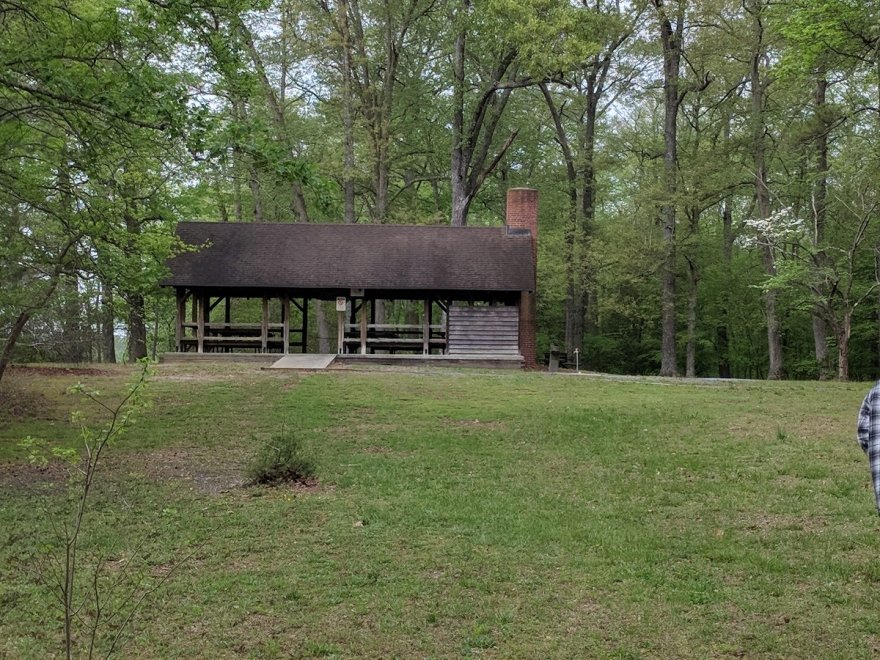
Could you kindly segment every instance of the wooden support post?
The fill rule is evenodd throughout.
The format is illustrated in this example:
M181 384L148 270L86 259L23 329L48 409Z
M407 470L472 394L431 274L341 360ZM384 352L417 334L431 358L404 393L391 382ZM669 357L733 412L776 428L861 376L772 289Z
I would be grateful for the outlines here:
M308 324L308 318L309 300L305 297L303 298L302 317L302 331L301 335L302 347L302 353L307 353Z
M269 304L269 299L264 295L262 298L262 314L261 337L261 349L263 353L267 353L268 339L268 322L269 314L268 310Z
M225 311L224 320L227 325L231 323L231 300L230 296L226 296L225 301Z
M341 355L344 351L344 341L345 311L337 311L337 353ZM352 300L352 305L354 304Z
M205 323L205 315L207 303L207 295L200 292L194 295L196 302L193 303L197 306L197 353L204 353Z
M447 300L445 305L444 316L444 333L446 341L445 347L443 351L444 355L449 353L449 344L450 340L449 335L449 312L452 306L452 300Z
M360 317L360 353L364 356L367 352L367 346L366 342L367 338L367 327L368 323L367 310L367 301L365 297L361 302Z
M286 294L281 297L282 313L283 335L282 341L283 347L282 353L287 354L289 351L290 321L290 302L289 295Z
M183 327L184 320L186 312L186 296L185 289L177 288L176 291L176 313L175 336L175 349L178 353L182 351Z
M423 327L423 354L428 355L430 354L430 337L431 331L430 326L431 304L431 300L427 297L424 302Z

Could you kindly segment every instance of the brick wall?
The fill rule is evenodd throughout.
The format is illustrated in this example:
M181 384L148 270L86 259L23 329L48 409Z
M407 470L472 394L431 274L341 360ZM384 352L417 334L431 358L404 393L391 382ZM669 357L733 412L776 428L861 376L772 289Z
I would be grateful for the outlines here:
M523 188L511 188L507 192L506 225L512 229L528 229L531 235L533 264L537 273L538 203L538 190ZM522 292L519 307L519 345L520 351L523 356L526 368L533 368L537 367L536 350L536 282L532 283L532 292Z

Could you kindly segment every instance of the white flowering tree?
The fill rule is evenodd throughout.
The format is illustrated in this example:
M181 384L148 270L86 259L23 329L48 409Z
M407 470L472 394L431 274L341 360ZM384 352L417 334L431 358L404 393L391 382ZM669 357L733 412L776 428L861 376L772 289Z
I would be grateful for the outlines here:
M853 316L857 308L869 298L878 285L878 275L873 266L873 252L880 249L880 243L871 239L880 211L880 196L868 177L861 177L861 181L829 198L829 239L818 245L814 239L815 225L808 208L806 214L799 213L792 207L782 207L765 219L748 219L744 221L745 233L739 238L742 247L766 250L774 260L775 274L766 278L763 283L764 290L801 290L805 307L817 309L832 330L837 350L837 376L839 380L849 380L849 349Z

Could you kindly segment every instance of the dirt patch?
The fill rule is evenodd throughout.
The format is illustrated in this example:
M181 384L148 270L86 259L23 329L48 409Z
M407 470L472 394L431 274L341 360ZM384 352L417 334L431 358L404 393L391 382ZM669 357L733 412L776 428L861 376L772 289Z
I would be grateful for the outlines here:
M103 376L112 375L111 371L94 368L84 367L37 366L29 365L10 365L10 372L26 376L32 375L47 376Z
M144 477L151 480L162 481L178 481L192 489L212 494L218 494L242 486L244 482L243 457L220 449L200 448L167 448L141 453L118 454L107 460L107 466L115 471Z
M102 466L117 479L131 476L157 482L177 482L183 486L200 492L216 495L249 486L245 477L246 455L219 448L167 448L144 452L130 452L109 454L102 459ZM22 461L0 462L0 490L20 491L46 487L59 487L65 483L68 475L66 467L60 463L51 463L45 467L38 467ZM288 489L302 494L322 492L328 489L314 478L298 482L278 484L277 489Z
M746 530L753 532L766 533L777 531L786 531L810 533L820 533L829 527L829 521L824 516L812 516L812 517L796 515L767 513L751 515L741 515L736 518L734 524L735 528Z
M163 382L204 383L236 381L249 382L257 382L270 378L281 381L289 380L295 383L299 380L297 375L283 370L270 370L264 369L262 364L238 363L159 363L151 374L151 381Z
M0 462L0 490L26 491L44 487L60 487L67 481L68 473L64 465L58 462L51 462L45 466L33 465L27 462L7 462Z
M326 490L332 490L332 488L323 486L317 479L311 478L304 480L285 484L283 486L291 489L296 492L305 494L322 492Z
M316 478L310 477L306 479L294 481L281 481L270 484L259 484L251 482L245 482L240 486L245 492L249 492L252 497L264 497L271 493L280 494L291 491L295 494L314 494L335 491L335 486L331 484L323 484Z
M14 386L5 386L0 393L0 419L17 420L37 417L49 404L49 399L42 393L19 389Z

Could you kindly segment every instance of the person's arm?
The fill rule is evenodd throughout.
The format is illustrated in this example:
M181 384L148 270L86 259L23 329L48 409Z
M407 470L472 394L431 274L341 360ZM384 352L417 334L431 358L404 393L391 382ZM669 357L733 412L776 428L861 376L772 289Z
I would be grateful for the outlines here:
M872 388L865 397L858 414L857 433L858 442L864 452L868 453L870 444L873 418L872 412L874 396L876 388Z

